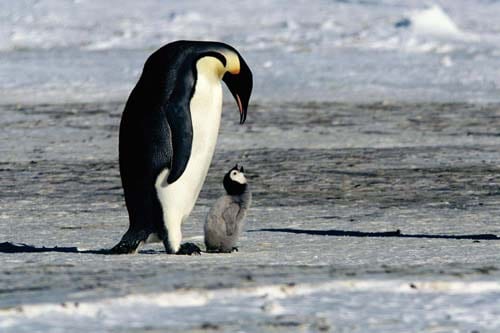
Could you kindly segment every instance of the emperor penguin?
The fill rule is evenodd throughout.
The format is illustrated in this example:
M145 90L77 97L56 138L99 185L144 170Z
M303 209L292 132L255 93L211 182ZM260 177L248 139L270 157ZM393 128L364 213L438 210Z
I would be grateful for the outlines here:
M235 246L242 231L244 219L252 201L252 195L245 176L243 167L238 168L237 165L227 172L223 179L223 185L227 194L218 198L208 213L204 227L204 238L207 252L214 252L229 253L239 249Z
M199 253L199 248L193 244L182 244L181 226L192 211L207 174L213 155L219 130L222 108L222 91L221 80L225 82L236 101L240 114L240 125L245 122L253 82L251 70L236 49L224 43L203 41L178 41L167 44L156 51L147 59L139 80L129 96L121 118L119 134L119 161L120 173L129 219L129 227L119 243L112 248L111 252L116 254L135 253L145 241L162 241L168 254L188 254Z

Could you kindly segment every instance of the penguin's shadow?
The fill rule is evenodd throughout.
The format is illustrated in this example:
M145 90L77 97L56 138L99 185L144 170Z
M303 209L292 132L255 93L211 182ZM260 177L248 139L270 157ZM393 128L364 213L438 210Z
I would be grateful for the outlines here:
M86 250L80 250L76 247L38 247L31 245L20 243L2 242L4 243L0 243L0 253L34 253L49 252L68 253L89 254L112 255L116 256L118 254L112 253L110 249ZM138 254L146 254L153 255L163 254L167 253L163 250L146 249L138 251Z
M104 249L96 250L80 250L76 247L38 247L21 243L2 242L4 243L0 243L0 253L33 253L48 252L71 253L76 253L99 254L111 254L109 250Z
M352 231L330 229L328 230L300 229L292 228L264 228L260 229L247 230L249 232L275 232L312 235L325 236L341 236L350 237L389 238L417 238L440 239L472 240L500 240L499 236L492 234L476 234L454 235L430 234L408 234L402 233L399 229L395 231L381 232L374 232Z
M291 228L264 228L258 229L248 230L248 232L273 232L299 234L322 236L332 236L380 238L416 238L439 239L468 240L480 241L481 240L500 240L499 236L492 234L473 234L453 235L431 234L408 234L402 233L399 229L395 231L379 232L374 232L352 231L331 229L327 230L301 229ZM19 243L4 242L0 244L0 253L31 253L50 252L69 253L90 254L113 255L109 249L89 250L80 250L76 247L40 247ZM141 250L138 254L160 254L165 252L154 250Z
M112 253L109 249L89 250L80 250L76 247L38 247L21 243L2 242L4 243L0 243L0 253L33 253L50 252L67 253L90 254L113 255L117 255ZM142 250L137 253L141 254L165 254L164 251L151 250Z

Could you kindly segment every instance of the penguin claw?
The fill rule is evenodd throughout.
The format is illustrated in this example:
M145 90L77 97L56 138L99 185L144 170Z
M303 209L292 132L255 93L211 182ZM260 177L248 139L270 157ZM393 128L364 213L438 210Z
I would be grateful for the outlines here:
M192 243L186 243L182 244L176 254L179 255L201 255L201 250L196 244Z
M108 250L108 253L117 255L124 254L133 254L137 253L138 248L141 244L143 242L137 243L139 244L126 242L125 241L121 241L116 245L112 248Z
M131 230L129 229L123 236L119 243L109 250L108 254L133 254L137 253L138 249L142 246L150 234L147 230Z
M223 248L217 248L207 249L206 253L230 253L237 252L239 251L238 247L232 247L231 249Z

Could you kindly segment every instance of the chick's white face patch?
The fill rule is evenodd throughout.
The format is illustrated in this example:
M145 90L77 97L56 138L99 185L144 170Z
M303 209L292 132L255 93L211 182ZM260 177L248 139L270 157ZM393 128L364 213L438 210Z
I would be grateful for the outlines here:
M232 170L230 173L230 179L234 181L241 184L246 184L247 182L246 178L244 174L245 173L240 172L236 170Z

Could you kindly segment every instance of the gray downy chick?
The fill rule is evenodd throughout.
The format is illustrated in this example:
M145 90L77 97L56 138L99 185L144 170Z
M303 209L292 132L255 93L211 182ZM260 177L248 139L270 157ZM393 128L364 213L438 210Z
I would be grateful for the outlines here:
M245 176L243 167L239 168L236 164L224 177L223 184L227 194L218 198L213 206L208 213L204 227L205 243L208 252L219 252L228 253L238 250L236 245L243 228L244 217L251 203L252 196Z

